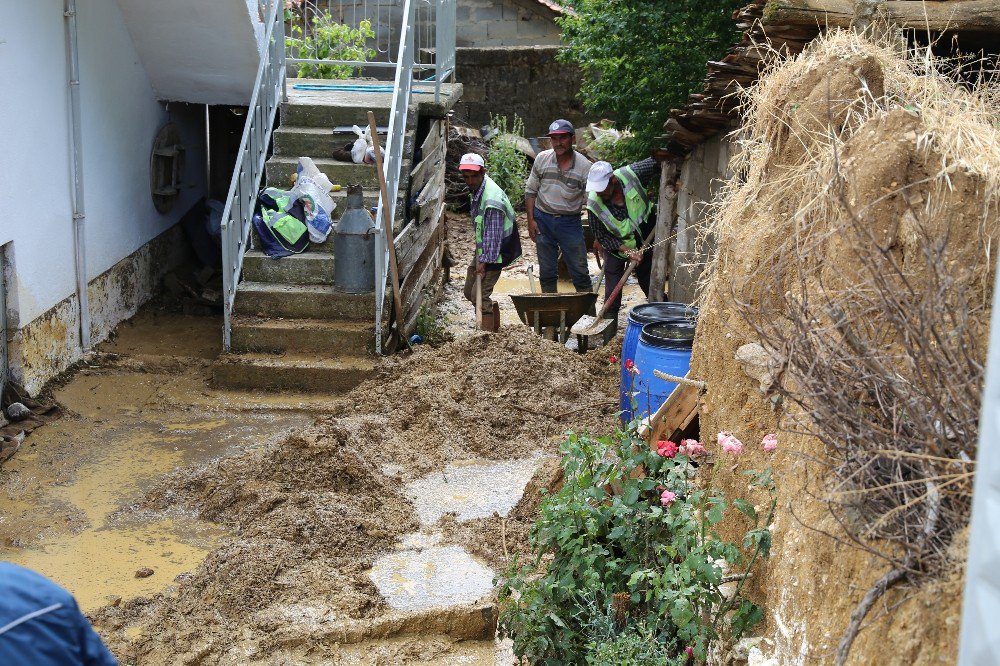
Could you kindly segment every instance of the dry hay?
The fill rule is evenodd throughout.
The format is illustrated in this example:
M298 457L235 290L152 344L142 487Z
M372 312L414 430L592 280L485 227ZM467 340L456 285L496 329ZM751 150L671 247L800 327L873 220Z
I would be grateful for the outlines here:
M950 577L952 539L967 524L978 427L977 419L994 271L1000 189L1000 134L997 129L996 86L986 83L970 90L954 83L927 53L908 53L892 38L876 43L853 32L835 31L812 42L799 57L772 63L758 84L744 94L744 117L732 170L736 177L727 183L703 233L718 238L718 250L704 274L701 317L693 362L694 373L713 385L702 420L704 431L727 430L742 421L750 439L780 425L812 471L786 509L794 518L867 552L884 576L881 588L930 574ZM745 342L759 342L771 353L774 382L762 397L743 375L733 355ZM842 662L861 622L854 617L836 656ZM929 656L930 648L914 648L913 662ZM823 517L828 502L836 522Z
M613 427L617 373L602 354L580 356L518 327L493 335L477 334L435 349L421 347L411 356L385 359L366 382L337 401L333 415L280 443L177 472L163 480L130 510L155 513L185 511L228 526L234 534L170 592L105 608L94 614L95 625L124 664L196 663L278 663L306 647L335 656L334 636L336 624L384 618L390 610L366 574L377 556L392 551L401 536L420 528L413 508L402 489L405 483L441 469L450 461L519 459L541 451L555 453L562 432L570 427L603 431ZM505 547L519 551L537 508L536 481L511 517L511 534L504 534L497 518L460 524L446 518L441 526L446 542L463 544L497 567L505 562L497 556Z

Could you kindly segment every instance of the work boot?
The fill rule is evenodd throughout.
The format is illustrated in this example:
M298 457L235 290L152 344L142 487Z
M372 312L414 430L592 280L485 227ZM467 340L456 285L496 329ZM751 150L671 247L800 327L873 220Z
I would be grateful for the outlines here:
M491 314L491 318L489 322L484 321L484 325L490 332L497 332L500 327L500 311L499 304L496 302L491 300L490 302L492 310Z

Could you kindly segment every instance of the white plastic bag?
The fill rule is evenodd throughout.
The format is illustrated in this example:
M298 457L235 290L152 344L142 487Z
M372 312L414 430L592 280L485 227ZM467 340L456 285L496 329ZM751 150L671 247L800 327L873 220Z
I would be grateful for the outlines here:
M370 128L366 127L363 131L359 126L355 125L351 127L358 137L354 143L351 152L353 162L357 164L363 163L365 154L369 147L373 146L373 140L370 134Z

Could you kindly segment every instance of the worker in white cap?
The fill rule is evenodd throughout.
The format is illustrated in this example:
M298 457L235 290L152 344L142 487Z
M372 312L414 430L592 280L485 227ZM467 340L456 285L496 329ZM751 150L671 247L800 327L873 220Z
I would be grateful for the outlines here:
M481 283L484 317L493 313L498 305L489 299L503 269L521 256L521 244L513 208L508 197L496 182L488 176L483 157L472 152L462 156L458 167L471 195L470 212L474 225L476 248L467 273L464 294L473 305L476 301L475 287L477 275L481 277ZM499 311L491 319L495 327L499 322Z
M595 162L589 171L587 182L589 223L597 242L603 249L606 276L605 299L619 282L630 260L638 263L635 273L643 293L648 296L652 257L642 246L643 241L655 224L652 201L647 190L659 177L660 165L654 158L648 158L616 170L606 161ZM605 316L615 322L606 329L609 338L617 329L618 314L621 304L620 292L609 307Z

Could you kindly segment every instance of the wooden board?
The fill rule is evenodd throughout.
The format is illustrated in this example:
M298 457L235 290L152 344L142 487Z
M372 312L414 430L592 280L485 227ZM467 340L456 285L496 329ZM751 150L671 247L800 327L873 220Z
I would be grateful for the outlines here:
M667 399L650 418L649 423L640 428L639 435L653 447L657 441L665 439L674 439L691 423L698 414L700 403L700 392L698 388L689 384L678 384Z
M403 231L396 240L396 248L397 262L400 278L404 281L424 252L431 239L441 225L439 214L437 218L424 223L416 223L412 222L405 227Z
M919 2L908 0L890 0L884 3L885 13L889 20L903 27L919 30L943 31L1000 32L1000 0L942 0ZM776 0L773 4L769 3L764 26L810 26L849 27L855 18L855 3L850 0Z

